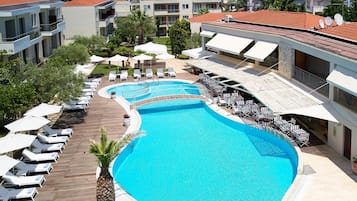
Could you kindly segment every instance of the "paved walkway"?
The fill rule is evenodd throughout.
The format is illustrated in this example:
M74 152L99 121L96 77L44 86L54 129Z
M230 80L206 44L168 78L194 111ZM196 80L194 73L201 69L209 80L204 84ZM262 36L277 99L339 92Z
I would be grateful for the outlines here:
M95 200L95 190L96 186L95 177L96 164L95 157L88 153L89 139L99 140L99 128L104 127L107 129L110 139L118 139L125 132L126 128L122 126L124 110L113 100L100 97L96 94L86 115L66 116L76 123L71 125L74 129L74 133L59 160L54 166L54 169L51 174L46 176L46 181L43 187L39 188L39 194L35 199L39 201L88 201ZM357 200L357 175L352 175L351 171L350 162L342 157L326 145L318 145L320 146L307 147L302 149L302 159L305 166L305 170L302 176L293 200L310 201L353 201ZM182 79L194 80L198 77L185 72L187 68L183 65L174 67L182 70L177 74L177 78ZM110 83L104 79L100 87L120 82L118 80ZM231 119L234 116L230 114Z

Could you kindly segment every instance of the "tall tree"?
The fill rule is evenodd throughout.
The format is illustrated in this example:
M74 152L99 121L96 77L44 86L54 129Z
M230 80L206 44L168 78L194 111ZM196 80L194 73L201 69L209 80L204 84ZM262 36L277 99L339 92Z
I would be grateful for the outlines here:
M332 17L337 13L341 14L343 17L345 21L357 21L357 0L352 0L351 2L351 6L349 7L346 5L345 5L343 0L331 0L331 2L323 11L323 15Z
M139 44L143 44L144 42L144 36L148 34L154 34L156 31L156 25L153 17L146 15L145 11L143 12L139 9L135 9L128 16L132 24L133 23L135 26L137 31L138 41Z
M86 47L88 51L89 54L93 54L96 51L101 51L105 46L105 39L103 36L97 35L93 35L89 37L76 35L76 36L73 37L74 43L75 44L80 44Z
M115 201L115 195L113 179L109 171L109 165L115 158L118 154L121 148L123 147L133 140L137 135L131 134L127 135L119 141L108 141L107 133L105 129L101 128L100 132L101 132L100 140L98 143L93 140L91 140L89 151L96 156L97 160L100 170L100 174L97 180L96 197L98 201Z
M191 35L190 24L187 20L177 20L169 29L169 36L171 43L172 50L173 54L181 54L182 50L184 50L186 45L186 39L190 38Z
M88 50L85 45L79 44L73 44L66 46L62 46L54 52L53 57L62 58L66 63L71 65L76 64L80 64L87 63L89 60L89 55Z

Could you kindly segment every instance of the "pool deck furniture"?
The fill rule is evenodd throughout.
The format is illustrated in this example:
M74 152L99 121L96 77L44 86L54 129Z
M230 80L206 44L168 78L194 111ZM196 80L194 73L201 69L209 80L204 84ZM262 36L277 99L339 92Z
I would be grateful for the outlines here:
M171 67L169 67L168 70L168 75L171 77L176 77L176 73L175 70Z
M148 68L147 70L146 68L145 77L151 79L149 78L153 78L153 73L151 68Z
M26 162L37 163L53 161L57 161L58 157L59 159L59 154L57 152L45 153L40 153L38 154L34 153L27 149L24 149L22 153L23 157L23 161Z
M62 152L64 148L64 143L56 143L50 144L42 143L37 139L32 143L31 147L31 151L33 151L35 153L39 153L56 152Z
M122 70L120 74L120 80L122 81L127 80L128 76L128 71L126 70Z
M141 77L141 73L140 69L134 69L133 76L134 79L140 79Z
M5 201L14 200L29 199L33 201L34 201L35 196L39 193L38 192L35 187L29 188L18 188L20 189L12 188L5 188L1 186L0 187L0 200Z
M110 71L109 73L108 80L111 81L115 81L117 76L115 71Z
M35 174L44 173L49 174L53 168L52 164L50 163L49 163L29 164L22 161L18 161L20 162L17 164L16 163L15 169L16 175L31 175Z
M44 130L47 132L49 136L70 136L68 137L72 136L73 132L73 129L72 128L58 129L54 129L48 126L49 125L44 125L46 126L43 126Z
M164 73L163 68L157 68L157 73L156 73L158 78L163 78L164 77Z
M52 137L47 136L42 133L38 133L37 136L38 140L42 143L53 144L58 143L62 143L66 144L68 142L69 138L66 136L60 136Z
M12 174L12 173L9 172L2 176L2 180L4 181L2 185L6 187L18 187L33 186L37 186L41 187L44 182L45 182L45 178L43 175L25 176L17 176Z

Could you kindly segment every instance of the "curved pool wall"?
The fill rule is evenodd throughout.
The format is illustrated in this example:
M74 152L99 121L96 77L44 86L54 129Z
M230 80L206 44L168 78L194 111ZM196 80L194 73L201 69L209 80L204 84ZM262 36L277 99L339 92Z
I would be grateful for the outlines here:
M134 84L130 83L126 83L109 87L106 90L106 94L110 94L115 91L116 95L124 97L127 101L131 103L145 99L150 98L166 95L187 94L201 95L197 86L190 84L193 82L189 82L181 80L165 80L155 81L149 80L151 81L139 82Z
M168 101L146 105L140 108L139 112L143 117L144 124L142 126L145 130L145 114L155 113L159 113L163 111L190 110L190 108L201 107L215 119L225 125L235 130L243 129L247 132L246 135L249 141L251 141L253 145L259 154L266 158L279 158L288 159L291 166L290 176L286 182L284 187L277 193L274 191L279 187L273 187L274 179L263 182L262 177L256 179L255 172L247 173L246 169L252 169L246 163L242 164L236 163L237 167L244 167L236 177L239 180L242 176L238 175L242 174L249 179L243 183L248 184L252 181L257 180L259 183L256 190L254 188L252 192L242 192L244 187L235 186L235 192L239 192L233 200L281 200L295 178L298 164L298 158L295 150L289 142L283 140L276 136L261 130L242 124L233 121L226 118L215 112L203 103L192 102L191 104L185 104L180 108L181 99L171 107L166 105ZM212 192L217 193L214 195L205 193L209 196L202 199L196 196L201 192L194 192L187 197L181 199L177 197L172 198L164 197L159 197L166 194L164 193L151 199L147 199L149 195L144 195L145 198L141 197L135 192L127 188L126 184L116 177L121 176L116 170L120 170L132 155L137 147L140 146L140 141L147 137L143 137L136 140L129 144L118 157L114 163L113 168L113 176L118 183L135 198L139 200L206 200L210 200L207 198L212 198L211 200L232 200L231 198L225 198L223 195L222 188L217 185L215 189L211 189L207 192ZM275 179L279 181L285 178L284 176L279 174L280 171L285 172L278 167L273 174L281 175ZM267 192L262 193L261 197L250 197L250 195L256 195L263 191L264 187L268 187ZM202 183L210 186L214 183L220 183L220 181L227 179L218 179L215 181L211 181L206 183ZM176 188L182 188L187 190L191 185L182 183ZM131 180L136 179L130 178L132 174L128 174L128 179ZM151 162L160 163L160 159ZM263 169L268 167L259 167L258 170ZM229 186L229 184L222 184L222 186ZM136 182L134 182L135 189L137 187ZM272 174L267 171L267 176ZM139 187L137 190L142 191ZM268 146L268 149L263 148ZM232 169L239 169L234 167ZM180 195L185 194L181 192ZM253 160L253 166L255 163ZM150 192L154 194L156 192Z

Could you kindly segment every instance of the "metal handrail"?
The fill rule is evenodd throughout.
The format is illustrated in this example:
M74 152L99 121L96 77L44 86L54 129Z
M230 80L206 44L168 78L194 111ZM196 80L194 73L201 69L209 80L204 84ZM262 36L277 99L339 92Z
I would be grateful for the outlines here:
M329 96L329 85L326 80L320 77L302 69L302 68L295 66L294 78L297 80L314 89L321 94L327 97Z
M28 35L33 36L31 35L37 33L35 32L39 33L40 31L40 29L38 28L34 29L33 29L27 32L14 36L15 37L2 38L3 41L14 41L21 38L26 36Z
M62 18L54 22L49 24L40 24L41 30L42 31L52 31L56 29L57 28L57 24L58 24L64 21L63 20Z

